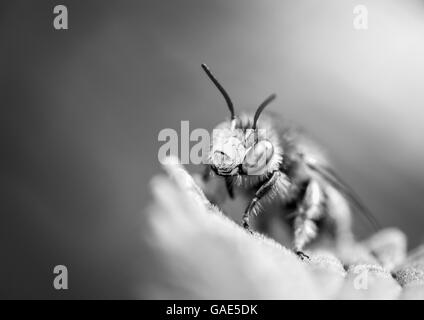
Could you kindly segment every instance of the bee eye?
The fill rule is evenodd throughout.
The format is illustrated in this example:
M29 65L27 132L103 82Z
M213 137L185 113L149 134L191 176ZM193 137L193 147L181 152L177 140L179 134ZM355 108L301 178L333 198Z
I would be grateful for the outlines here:
M248 150L244 159L243 164L243 168L247 172L253 174L259 170L265 167L273 155L274 149L271 143L267 140L263 140L258 142L252 147Z

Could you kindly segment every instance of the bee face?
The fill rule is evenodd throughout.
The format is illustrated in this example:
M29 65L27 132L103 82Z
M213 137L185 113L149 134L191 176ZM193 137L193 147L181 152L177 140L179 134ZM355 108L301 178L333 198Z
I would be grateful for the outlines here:
M224 122L216 127L213 131L213 135L212 146L210 156L211 167L218 175L234 175L238 173L240 164L241 164L245 154L244 137L242 130L234 128L233 123Z
M271 95L260 104L253 117L246 122L246 119L236 118L233 104L228 94L206 65L202 63L202 68L223 96L226 102L231 115L231 122L225 122L214 129L213 136L212 148L209 159L212 169L219 175L259 175L266 174L268 170L272 171L277 169L282 158L281 151L276 143L272 143L271 141L277 142L275 138L267 141L257 129L257 122L261 113L266 106L276 98L275 94ZM274 145L277 145L277 149L274 153Z
M230 122L226 122L216 127L213 132L213 138L212 147L210 155L210 161L212 169L219 175L257 175L265 173L267 165L272 157L274 152L273 144L264 138L263 134L258 135L257 131L250 129L244 130L236 127L236 119Z

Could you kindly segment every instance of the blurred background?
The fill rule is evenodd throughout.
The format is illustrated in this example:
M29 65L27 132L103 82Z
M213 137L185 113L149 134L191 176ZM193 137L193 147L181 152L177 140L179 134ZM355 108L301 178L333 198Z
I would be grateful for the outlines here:
M203 61L210 66L232 96L237 110L254 108L271 92L278 93L278 101L271 106L273 110L303 126L326 148L340 174L354 188L384 227L395 226L407 233L410 249L422 242L424 221L422 198L424 193L424 110L424 0L339 0L255 1L251 0L215 1L8 1L0 3L0 86L2 154L2 209L0 225L1 260L0 265L0 298L133 298L135 283L142 281L144 270L149 269L148 258L140 244L140 217L150 200L149 179L162 171L156 155L160 146L157 136L163 127L179 130L181 120L189 120L191 128L211 129L228 115L223 99L202 72L200 65ZM69 270L69 290L57 292L52 288L53 266L65 264ZM69 13L69 30L56 31L53 27L53 7L59 4L67 5ZM369 30L358 31L353 28L353 7L358 4L366 5L369 12ZM369 230L358 225L358 236L366 236Z

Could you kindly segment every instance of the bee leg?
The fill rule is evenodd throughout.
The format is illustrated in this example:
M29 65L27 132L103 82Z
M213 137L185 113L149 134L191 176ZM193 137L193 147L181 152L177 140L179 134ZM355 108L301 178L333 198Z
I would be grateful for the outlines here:
M303 260L308 259L309 261L310 257L308 255L301 251L298 251L297 250L296 255L298 255L301 260Z
M302 259L308 256L301 251L307 243L316 237L318 229L315 221L320 218L322 214L323 202L325 198L323 191L317 182L312 180L308 185L303 199L298 210L297 216L294 221L294 250Z
M250 202L247 207L244 213L242 220L242 224L244 228L251 232L252 232L250 226L249 222L250 216L253 211L255 206L260 199L270 191L275 184L277 180L283 174L279 171L275 171L269 179L256 191L255 196Z
M210 166L205 166L203 172L194 174L193 177L193 178L198 185L200 186L203 191L205 191L206 186L210 179L211 171Z
M337 243L341 245L347 244L349 245L355 242L352 232L352 224L351 209L348 200L337 190L331 187L327 187L326 192L327 197L326 206L327 212L329 217L333 220L335 229L334 231Z
M225 201L228 196L227 190L225 190L225 186L223 189L223 182L220 177L218 178L211 176L212 171L210 166L205 166L204 172L197 174L193 174L193 178L196 183L204 193L207 198L211 203L219 206Z
M204 170L201 177L202 177L202 181L205 183L209 181L210 179L211 169L209 165L207 165Z
M233 184L233 178L231 177L226 177L225 180L225 182L228 194L231 199L235 198L234 197Z

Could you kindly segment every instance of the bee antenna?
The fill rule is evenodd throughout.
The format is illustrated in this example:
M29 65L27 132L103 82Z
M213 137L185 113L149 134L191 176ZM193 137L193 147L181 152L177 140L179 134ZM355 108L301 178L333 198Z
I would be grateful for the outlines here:
M253 125L252 129L256 129L256 127L257 121L260 115L266 106L270 103L276 98L276 94L271 94L258 108L255 113L254 118Z
M202 64L201 66L210 79L215 85L221 93L223 96L226 102L231 114L231 120L234 120L235 118L234 107L232 102L228 94L209 69L206 64Z

